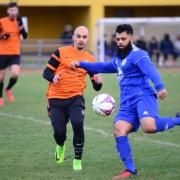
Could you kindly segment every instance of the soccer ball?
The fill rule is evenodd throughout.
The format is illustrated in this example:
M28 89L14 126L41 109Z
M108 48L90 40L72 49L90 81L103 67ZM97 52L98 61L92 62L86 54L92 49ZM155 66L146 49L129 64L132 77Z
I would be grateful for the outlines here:
M113 97L107 94L100 94L96 96L93 99L92 103L92 107L95 113L102 116L108 116L112 114L115 110L115 101Z

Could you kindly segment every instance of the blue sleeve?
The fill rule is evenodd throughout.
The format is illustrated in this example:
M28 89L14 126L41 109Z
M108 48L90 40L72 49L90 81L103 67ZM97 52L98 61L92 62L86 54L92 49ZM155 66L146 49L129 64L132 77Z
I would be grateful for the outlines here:
M136 65L138 66L142 73L146 75L154 84L155 87L157 91L159 91L163 89L164 89L164 85L160 77L160 75L157 70L153 63L151 61L149 57L150 56L143 56L138 60L136 61Z
M89 72L96 73L115 73L117 72L115 67L112 61L107 61L109 62L93 62L95 63L87 62L80 62L80 67L83 68Z

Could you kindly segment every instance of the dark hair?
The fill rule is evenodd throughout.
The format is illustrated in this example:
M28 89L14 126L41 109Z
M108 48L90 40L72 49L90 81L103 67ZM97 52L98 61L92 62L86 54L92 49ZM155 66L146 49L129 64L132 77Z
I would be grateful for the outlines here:
M14 7L18 7L18 6L16 2L12 2L8 3L7 7L10 8Z
M169 34L165 34L164 37L164 39L169 40L170 38Z
M129 24L122 24L118 25L116 29L116 33L120 33L127 32L125 33L129 34L133 35L133 29L131 25Z

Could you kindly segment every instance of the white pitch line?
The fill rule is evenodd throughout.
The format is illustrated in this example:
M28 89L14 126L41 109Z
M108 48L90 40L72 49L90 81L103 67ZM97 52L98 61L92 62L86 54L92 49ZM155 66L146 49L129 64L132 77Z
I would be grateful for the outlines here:
M42 121L44 120L37 119L33 117L28 117L20 115L14 115L6 113L1 113L0 111L0 116L8 117L11 118L15 119L28 120L38 123L43 124L50 125L50 122Z
M152 142L156 144L164 145L171 146L179 148L180 146L180 145L165 141L155 140L148 139L146 138L147 139L140 137L135 137L133 138L137 141L144 141L152 143Z
M96 132L106 137L110 136L113 137L112 134L108 133L101 129L97 129L88 127L85 126L85 130L92 131Z
M48 125L52 124L50 122L42 121L44 120L37 119L33 117L28 117L21 115L14 115L6 113L4 113L0 112L0 116L8 117L11 118L15 119L28 120L38 123ZM179 148L180 146L180 145L175 144L170 142L157 140L146 139L141 137L132 137L137 141L143 141L152 143L162 145L166 145L168 146L175 147ZM106 137L112 137L112 134L108 133L101 129L97 129L88 127L85 127L85 130L96 132Z

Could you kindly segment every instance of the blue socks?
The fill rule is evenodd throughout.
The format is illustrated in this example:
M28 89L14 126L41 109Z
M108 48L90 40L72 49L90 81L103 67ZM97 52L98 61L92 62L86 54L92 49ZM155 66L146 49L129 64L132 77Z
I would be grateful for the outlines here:
M133 173L137 172L136 171L136 168L135 168L131 152L131 148L129 143L128 141L128 137L126 136L120 136L115 138L116 142L116 146L118 153L126 168L126 170L128 170Z
M168 129L172 128L177 125L180 125L180 118L170 117L157 117L155 123L156 121L156 132L159 132L164 131Z
M133 173L136 173L136 168L134 164L130 145L128 141L128 137L126 136L120 136L115 138L117 151L118 151L119 156L123 162L125 166L126 170L127 170ZM164 131L168 129L172 128L177 125L180 125L180 119L179 117L175 118L167 117L158 117L155 122L156 124L156 132Z

